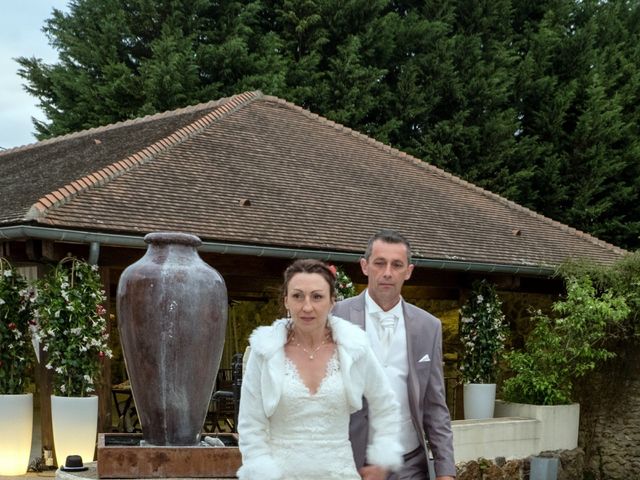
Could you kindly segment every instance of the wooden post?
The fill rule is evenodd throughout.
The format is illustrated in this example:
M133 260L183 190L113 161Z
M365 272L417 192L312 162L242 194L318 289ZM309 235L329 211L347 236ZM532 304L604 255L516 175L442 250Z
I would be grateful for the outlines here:
M112 387L111 382L111 359L105 356L102 360L102 371L101 373L102 381L97 387L97 393L99 397L98 416L98 432L111 432L112 426L112 398L111 391ZM111 339L111 333L113 329L113 318L112 305L110 291L110 269L107 267L101 267L100 273L106 298L104 306L106 310L107 326L107 330Z
M52 384L53 376L53 372L45 367L47 360L47 352L43 351L41 345L39 355L40 361L35 370L36 384L39 391L40 413L40 418L41 440L43 450L54 450L51 410L51 395L53 391ZM56 462L54 453L54 463Z

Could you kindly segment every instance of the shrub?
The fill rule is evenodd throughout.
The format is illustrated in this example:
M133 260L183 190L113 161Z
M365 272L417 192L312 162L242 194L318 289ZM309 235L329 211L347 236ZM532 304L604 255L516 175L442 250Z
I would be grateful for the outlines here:
M604 341L611 326L618 324L628 316L629 310L624 298L607 291L599 295L594 287L590 278L586 276L568 278L566 299L555 302L552 309L557 315L555 319L538 312L533 316L535 327L526 339L524 350L511 352L506 355L507 366L515 375L505 381L502 389L504 399L513 402L543 405L571 404L575 382L594 369L598 363L616 355L605 348Z
M105 298L97 268L75 258L70 257L63 260L38 283L35 307L35 316L37 320L37 337L47 355L46 369L53 370L53 386L55 394L67 396L86 396L95 391L95 383L100 377L102 357L113 355L108 347L108 335L105 317L106 311L103 305Z
M33 289L29 288L26 282L10 264L4 259L0 257L0 394L20 394L25 393L28 387L30 377L28 372L32 365L34 356L30 333L30 324L32 320L31 303L34 297Z
M504 347L506 332L504 321L504 315L501 309L502 304L493 286L485 280L473 282L470 297L460 311L460 339L463 350L460 369L464 383L495 383L498 362Z

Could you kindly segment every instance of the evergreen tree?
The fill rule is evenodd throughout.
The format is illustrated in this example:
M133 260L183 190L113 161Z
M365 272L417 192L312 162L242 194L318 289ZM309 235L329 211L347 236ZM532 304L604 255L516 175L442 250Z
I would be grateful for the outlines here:
M18 59L27 90L39 100L48 121L34 121L39 139L257 89L279 96L390 144L548 216L630 249L640 247L640 149L639 144L640 114L640 0L419 0L82 0L70 0L68 14L56 10L43 29L59 53L59 62L50 66L35 58Z

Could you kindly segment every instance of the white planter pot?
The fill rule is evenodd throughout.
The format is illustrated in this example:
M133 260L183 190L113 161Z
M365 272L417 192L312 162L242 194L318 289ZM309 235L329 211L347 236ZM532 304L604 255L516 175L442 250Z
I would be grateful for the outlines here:
M540 441L538 451L566 449L573 449L577 447L578 441L580 407L578 403L567 405L548 406L514 403L497 400L495 408L496 417L513 417L534 418L540 421Z
M51 395L51 407L54 445L58 466L64 465L66 457L70 455L80 455L85 463L93 461L97 435L98 407L98 397L64 397Z
M32 439L33 419L33 395L29 394L0 394L0 475L10 476L23 475L27 472L29 463Z
M464 415L465 419L482 419L493 418L496 392L496 384L464 384L463 388L464 406Z

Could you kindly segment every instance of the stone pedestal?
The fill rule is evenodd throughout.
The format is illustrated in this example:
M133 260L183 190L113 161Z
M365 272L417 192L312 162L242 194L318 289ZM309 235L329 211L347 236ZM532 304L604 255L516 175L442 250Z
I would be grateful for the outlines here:
M225 445L224 447L200 446L164 446L140 445L143 436L139 434L100 434L98 440L98 451L97 474L98 478L125 478L129 479L148 478L236 478L235 474L241 465L241 457L237 444L237 434L213 434L209 436L220 438ZM66 474L70 472L59 472Z

